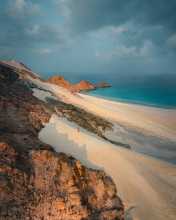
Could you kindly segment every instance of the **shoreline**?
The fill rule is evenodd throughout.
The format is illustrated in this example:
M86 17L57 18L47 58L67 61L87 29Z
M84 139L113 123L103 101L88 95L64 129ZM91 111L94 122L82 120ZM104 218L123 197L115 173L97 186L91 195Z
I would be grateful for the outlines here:
M115 99L116 98L112 99L109 97L101 96L93 94L87 94L91 91L82 91L79 93L75 93L78 94L79 94L92 97L95 98L104 100L117 103L121 104L125 104L130 105L141 106L155 108L163 109L176 110L176 106L170 106L159 104L160 105L154 104L147 104L147 102L138 101L134 102L129 100L125 100L124 98L124 100L119 98Z
M90 97L100 99L98 100L104 101L104 100L108 102L114 103L115 104L126 105L140 107L147 107L159 109L172 110L176 110L176 105L175 108L172 108L168 106L168 109L166 106L160 107L156 105L147 105L138 103L134 103L125 101L124 102L119 100L113 100L112 98L112 100L105 98L107 97L102 97L89 94L86 94L81 92L79 93L74 93L79 96L80 95L86 96L90 98Z
M15 145L5 145L2 149L2 156L6 161L3 171L4 177L9 179L7 175L11 175L13 182L17 187L9 188L8 182L4 184L7 197L11 199L13 194L16 204L16 194L22 186L22 198L30 195L29 206L31 216L38 210L48 216L48 213L62 218L67 212L71 216L76 215L82 218L77 211L82 203L83 208L96 197L98 202L92 203L95 205L103 200L102 206L98 207L98 212L107 208L106 216L110 219L115 218L108 215L114 210L113 202L118 203L114 196L119 195L125 220L149 220L156 220L175 219L176 213L176 174L176 164L172 164L176 161L176 110L162 109L118 103L83 95L76 95L60 87L34 75L14 72L5 68L2 73L13 78L13 82L2 79L3 94L8 98L3 98L3 115L8 114L8 127L3 122L5 140ZM21 198L21 207L25 206L22 213L26 216L26 205ZM13 163L9 166L9 159L5 153L7 150ZM95 179L92 173L99 173L100 181ZM75 191L83 197L75 200ZM127 143L132 149L123 148ZM18 175L21 182L15 182ZM14 215L8 206L10 216ZM12 90L6 89L9 85ZM111 181L109 186L106 180ZM33 198L35 203L31 206ZM1 118L6 121L6 116ZM101 184L104 179L106 184ZM16 81L18 75L20 81ZM20 169L20 163L24 169ZM89 173L84 174L84 170ZM2 214L6 216L6 211ZM109 200L104 201L105 197ZM95 211L91 213L96 215Z
M31 79L33 82L57 95L59 99L76 106L82 108L87 111L89 111L94 114L114 122L119 123L146 133L154 135L166 139L176 142L176 109L162 109L160 108L129 104L116 102L90 96L79 93L80 94L73 94L66 90L56 85L57 84L44 83L37 80ZM34 93L33 95L45 102L47 97L51 98L51 93L45 92L40 91L36 89L33 89Z
M112 140L129 143L133 150L130 150L116 146L102 139L96 135L87 131L81 127L81 133L77 131L78 126L74 123L53 115L49 123L46 124L39 134L39 138L43 141L53 146L56 151L60 152L64 152L77 158L84 165L90 168L104 170L114 181L116 185L118 193L122 200L125 206L125 220L136 219L145 219L143 220L153 219L157 220L172 219L176 216L175 208L176 202L176 180L175 173L176 167L170 160L174 161L176 157L176 131L175 126L176 114L176 110L161 109L127 104L108 101L90 96L79 94L75 95L60 87L53 84L45 83L34 80L40 86L49 90L58 96L59 100L65 99L69 103L106 119L114 123L114 132L108 131L104 133ZM34 93L33 95L44 101L51 97L51 93L33 89ZM160 154L160 159L155 157Z
M97 106L103 107L105 111L109 111L115 115L111 115L111 117L105 112L105 114L100 116L113 120L112 121L118 122L127 126L129 126L140 131L142 131L142 130L151 134L157 135L159 137L163 137L167 139L169 139L175 142L176 140L176 109L167 109L148 106L139 105L135 104L124 103L113 101L108 100L87 95L83 94L79 94L78 97L80 97L92 104L93 104ZM87 110L91 110L90 108Z

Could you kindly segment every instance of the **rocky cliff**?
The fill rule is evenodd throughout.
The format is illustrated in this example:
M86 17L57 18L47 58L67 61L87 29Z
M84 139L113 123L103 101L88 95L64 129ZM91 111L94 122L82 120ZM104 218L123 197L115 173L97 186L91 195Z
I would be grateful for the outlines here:
M107 83L104 82L96 86L94 86L86 81L84 80L83 80L77 84L73 84L68 82L63 76L57 75L59 76L55 76L51 77L49 81L54 83L68 90L73 93L78 93L84 90L94 90L101 87L101 88L110 87Z
M57 76L52 77L51 76L50 81L68 90L73 93L78 93L83 90L92 90L97 89L93 85L84 80L83 80L77 84L73 84L68 82L65 78L59 75Z
M39 100L32 95L32 92L24 81L26 74L30 73L30 77L36 77L40 80L44 80L29 70L24 65L11 61L13 64L11 67L9 63L0 62L0 156L0 219L3 220L44 220L73 219L77 220L82 219L103 219L124 219L123 205L120 199L116 194L116 188L111 178L106 176L104 172L85 168L74 158L63 153L56 153L52 147L38 140L38 133L43 127L42 122L48 122L52 114L56 114L54 105L50 103L46 103Z

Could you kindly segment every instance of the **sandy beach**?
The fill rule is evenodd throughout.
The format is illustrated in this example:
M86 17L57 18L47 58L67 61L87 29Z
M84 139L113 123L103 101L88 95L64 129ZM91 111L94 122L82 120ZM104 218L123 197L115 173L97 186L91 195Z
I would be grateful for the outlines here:
M168 109L161 109L143 106L112 102L80 94L74 95L54 84L44 83L37 80L32 80L40 86L51 91L64 100L111 121L114 125L114 132L105 132L106 136L116 141L129 144L132 150L125 149L112 144L104 140L82 128L80 133L77 132L77 125L62 118L53 115L49 123L45 124L45 128L40 132L39 137L41 140L53 146L56 151L61 151L73 156L80 161L84 165L91 168L104 170L106 174L111 176L117 187L117 192L125 206L126 219L175 219L176 215L176 167L174 164L176 160L176 110ZM51 98L51 93L33 89L35 96L44 101L49 97Z
M51 91L60 97L66 97L67 101L75 105L90 111L103 117L108 119L134 128L140 131L144 131L150 134L153 134L160 137L166 138L173 141L176 141L176 109L166 109L144 106L128 104L117 102L110 101L94 97L81 94L77 94L75 95L60 87L54 84L40 82L40 81L32 79L32 81L42 87ZM40 91L34 89L34 95L44 101L45 101L46 97L51 97L51 95L46 92Z

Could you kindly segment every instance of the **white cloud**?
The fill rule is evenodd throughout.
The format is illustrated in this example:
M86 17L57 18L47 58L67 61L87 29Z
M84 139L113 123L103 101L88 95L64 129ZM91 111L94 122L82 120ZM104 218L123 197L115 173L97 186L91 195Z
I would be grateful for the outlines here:
M25 9L29 16L38 16L43 17L42 7L41 6L37 4L33 4L32 2L28 2L26 5L26 8Z
M24 9L24 8L26 4L24 0L16 0L14 1L10 1L9 4L10 8L12 8L18 11L18 12Z
M4 12L4 16L9 20L10 20L14 23L22 23L28 19L31 18L40 16L40 18L43 14L41 8L42 7L37 4L33 4L33 3L29 1L25 2L24 0L10 0L6 9Z
M95 50L95 57L100 58L101 56L99 51L97 50Z
M176 34L174 34L174 35L170 37L167 39L167 43L169 43L171 45L176 45Z
M62 7L62 13L65 18L67 18L71 15L71 11L66 7L64 7L66 6Z
M104 53L104 56L105 60L109 62L109 61L114 60L114 58L120 57L133 56L134 56L136 52L136 48L135 46L127 47L123 45L119 46L116 46L114 51L109 51L106 53Z
M62 3L66 3L72 0L52 0L53 3L58 4Z
M66 18L70 17L71 13L71 12L68 7L68 2L72 1L70 0L52 0L52 2L58 6L58 10L62 13L62 15Z
M25 29L27 33L27 34L31 35L35 35L39 34L39 30L40 26L36 25L31 29L27 28Z
M0 55L5 55L10 53L11 52L11 48L6 46L1 46L0 49Z
M149 40L145 40L142 47L140 48L140 52L135 54L137 56L143 56L147 54L149 50L152 46L152 42Z
M81 44L80 43L82 40L82 38L81 38L77 36L78 37L65 37L62 43L58 45L58 50L65 50L63 51L69 50L75 47L75 45Z
M138 53L142 55L147 53L149 48L147 45L142 45L144 46L140 48L140 53Z
M145 57L145 56L149 51L149 50L152 46L152 45L151 41L147 40L145 40L141 48L137 49L137 47L136 46L132 46L128 47L124 45L120 45L116 46L114 50L106 52L100 52L99 50L95 50L95 57L106 61L108 62L115 61L118 59L122 59L129 58L136 59L140 57Z
M24 0L16 0L14 1L9 1L8 6L5 12L6 16L12 20L13 18L13 21L20 20L25 18L25 14L24 10L26 3L25 4Z
M117 27L113 26L109 26L110 31L110 35L111 34L114 36L121 34L125 31L128 29L123 26L119 26Z
M127 47L123 45L118 49L117 50L118 54L121 55L127 55L134 54L135 50L136 52L136 47L135 46Z
M163 26L154 26L153 29L159 29L159 30L163 28Z
M35 26L26 27L24 31L24 35L30 42L30 40L34 41L35 40L39 42L48 42L60 45L61 44L66 41L67 41L69 33L67 32L70 31L66 28L62 26L43 25L42 25L33 25Z
M52 50L47 48L45 48L36 50L34 51L41 54L51 54L52 52Z

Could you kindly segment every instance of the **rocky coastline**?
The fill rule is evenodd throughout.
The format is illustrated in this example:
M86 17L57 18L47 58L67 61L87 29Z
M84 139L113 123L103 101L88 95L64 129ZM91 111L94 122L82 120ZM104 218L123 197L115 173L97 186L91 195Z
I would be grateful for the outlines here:
M105 82L102 82L102 83L94 87L99 88L103 88L112 87Z
M105 82L103 82L100 84L95 86L84 80L83 80L77 84L74 84L67 81L63 76L57 75L58 76L54 76L49 79L49 81L58 85L59 86L64 88L73 93L78 93L82 91L83 91L95 90L99 88L103 88L112 87Z
M27 76L46 82L43 78L35 74L24 65L13 61L0 61L0 110L1 114L0 121L0 199L0 219L5 220L18 219L35 220L82 219L88 220L91 219L99 219L104 220L117 219L121 220L124 219L124 208L121 200L117 195L116 187L111 178L106 176L103 171L88 169L80 164L81 163L70 155L55 152L52 146L44 143L38 139L38 132L43 128L43 124L48 122L52 114L58 115L56 111L55 106L62 114L64 107L57 104L43 102L32 95L31 86L36 88L42 90L31 83ZM100 118L96 118L97 123L101 124L102 129L112 129L112 125L107 123ZM73 111L74 106L70 105L66 105L67 110L72 110L68 120L76 120ZM80 114L80 110L76 109L76 114ZM67 117L64 113L60 117ZM95 117L90 114L90 118Z

